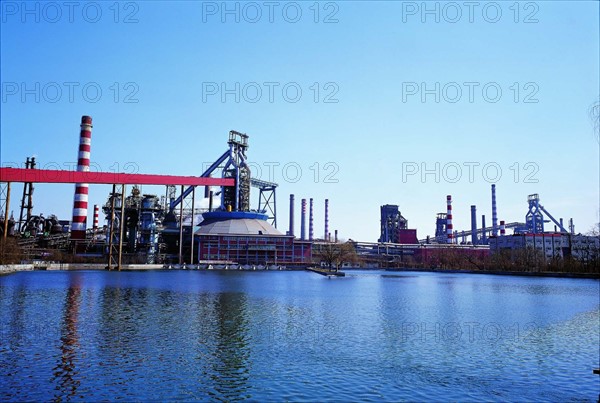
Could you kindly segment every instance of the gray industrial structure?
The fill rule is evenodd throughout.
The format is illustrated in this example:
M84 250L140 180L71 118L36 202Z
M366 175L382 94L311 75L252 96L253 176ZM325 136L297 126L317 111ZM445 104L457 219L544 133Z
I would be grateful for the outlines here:
M447 225L447 213L438 213L436 217L436 221L435 240L436 243L445 243L447 238L447 231L446 227Z
M408 223L407 219L403 217L399 210L399 205L384 205L380 207L381 218L380 220L381 230L379 242L399 243L399 229L408 229Z

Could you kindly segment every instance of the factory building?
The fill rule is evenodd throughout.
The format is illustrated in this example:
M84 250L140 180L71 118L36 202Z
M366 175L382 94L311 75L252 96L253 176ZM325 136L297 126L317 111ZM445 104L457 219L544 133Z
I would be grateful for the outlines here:
M546 258L562 258L564 255L564 249L568 247L568 244L560 233L542 233L540 234L518 234L507 236L490 237L489 241L492 254L497 253L503 250L514 250L530 248L536 249L543 253Z
M312 258L311 249L312 242L295 239L293 235L285 235L269 224L265 214L250 212L246 213L217 211L203 214L204 219L195 234L198 244L198 262L209 261L227 261L252 265L296 265L309 264Z
M577 260L586 261L597 259L600 248L600 238L593 236L588 236L579 234L561 233L518 233L513 235L494 237L490 238L490 249L492 254L499 253L504 250L516 251L520 250L529 249L538 250L548 259L570 257Z
M597 261L600 257L600 237L596 236L588 236L579 234L577 235L568 235L569 245L569 252L572 258L586 262L595 260Z
M382 243L353 242L357 255L366 267L388 267L397 264L412 264L416 263L428 266L435 267L450 259L468 258L475 259L482 259L489 256L490 251L487 246L455 245L449 246L446 244L404 244Z

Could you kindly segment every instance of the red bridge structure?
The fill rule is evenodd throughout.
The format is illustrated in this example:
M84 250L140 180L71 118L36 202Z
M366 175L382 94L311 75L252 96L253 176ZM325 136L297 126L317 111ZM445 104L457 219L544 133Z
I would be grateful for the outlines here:
M22 168L0 168L0 182L7 183L15 182L24 183L82 183L95 184L168 185L201 186L234 186L236 181L232 178L222 178L166 175L142 174L119 173L105 172L83 172L77 171L55 170L26 169Z
M8 215L10 207L10 197L11 183L25 183L100 184L113 185L113 194L121 194L121 200L125 200L125 193L126 185L176 185L181 186L181 193L183 194L185 186L219 186L230 187L235 186L235 178L222 178L168 175L140 174L105 172L50 170L14 168L0 168L0 183L6 183L6 196L4 218L3 238L6 239L8 231ZM120 270L122 254L123 226L119 223L117 228L115 224L114 216L110 228L108 270L115 268ZM118 245L113 243L113 238L119 239ZM113 233L119 233L118 237L112 237ZM122 202L121 208L125 207ZM116 211L113 206L112 212Z

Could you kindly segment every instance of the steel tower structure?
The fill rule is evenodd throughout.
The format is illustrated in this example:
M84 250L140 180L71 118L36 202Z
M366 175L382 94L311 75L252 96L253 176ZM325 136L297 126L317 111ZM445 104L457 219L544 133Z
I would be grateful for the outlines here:
M526 227L528 232L535 234L544 232L544 223L552 221L560 230L560 231L565 233L568 231L563 227L562 223L556 220L540 203L540 199L538 194L530 194L528 198L529 209L526 215ZM550 219L551 220L544 220L544 214Z
M255 179L251 179L251 172L247 162L248 135L231 129L228 142L229 149L222 154L200 177L208 178L220 168L222 169L222 177L228 179L234 179L236 187L224 187L221 191L221 209L226 210L246 212L250 210L250 186L259 188L260 193L258 210L267 212L272 223L276 226L276 203L275 190L278 184ZM176 199L170 201L169 209L172 213L180 203L191 193L194 186L190 186Z

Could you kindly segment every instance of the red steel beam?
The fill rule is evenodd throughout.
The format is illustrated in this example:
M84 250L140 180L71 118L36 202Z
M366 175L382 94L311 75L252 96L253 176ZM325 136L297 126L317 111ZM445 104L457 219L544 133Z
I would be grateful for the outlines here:
M44 183L76 183L99 184L119 184L142 185L174 185L197 186L235 186L235 179L214 178L185 176L117 173L105 172L83 172L59 170L26 169L22 168L0 168L0 182Z

